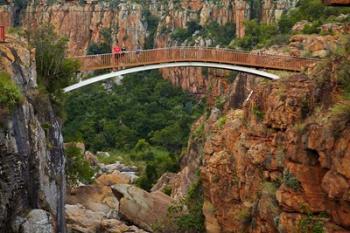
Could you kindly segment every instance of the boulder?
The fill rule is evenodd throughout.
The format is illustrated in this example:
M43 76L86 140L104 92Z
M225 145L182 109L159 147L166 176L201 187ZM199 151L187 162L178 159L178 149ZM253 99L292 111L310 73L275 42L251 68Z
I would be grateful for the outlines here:
M105 174L105 173L98 177L95 181L96 184L106 186L111 186L117 184L126 184L130 183L130 178L129 176L118 171L114 171L113 173L109 174Z
M156 224L160 222L165 218L167 214L168 208L172 203L173 199L161 192L157 192L149 193L141 189L131 185L125 184L118 184L111 187L113 192L118 199L120 204L119 207L119 213L131 222L147 230L152 231L152 225Z
M28 214L25 219L24 223L22 225L23 233L34 233L32 232L39 233L53 233L54 231L53 222L50 213L46 212L45 210L39 209L32 209Z
M103 213L110 216L114 216L117 215L118 209L119 204L117 198L113 194L110 187L101 185L87 185L85 186L80 186L72 190L67 194L66 199L66 204L74 205L79 204L90 210Z
M89 162L90 165L95 166L99 163L98 162L97 158L92 152L88 151L87 150L84 154L84 159Z
M67 204L66 206L65 204L65 213L67 225L68 230L72 230L73 232L96 233L100 226L100 224L105 215L103 212L95 212L85 208L83 205L79 204L75 205L71 205Z
M66 205L65 207L66 217L68 232L91 233L101 232L106 233L147 233L147 232L134 226L133 225L129 226L117 219L111 219L107 217L104 213L90 210L79 204L75 205Z

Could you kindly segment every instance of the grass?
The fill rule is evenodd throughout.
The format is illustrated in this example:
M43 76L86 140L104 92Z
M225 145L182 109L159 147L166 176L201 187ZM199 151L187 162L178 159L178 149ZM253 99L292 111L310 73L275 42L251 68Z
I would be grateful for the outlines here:
M0 73L0 107L4 107L5 108L10 109L15 105L22 100L23 97L21 91L11 79L11 75L7 73L2 71Z

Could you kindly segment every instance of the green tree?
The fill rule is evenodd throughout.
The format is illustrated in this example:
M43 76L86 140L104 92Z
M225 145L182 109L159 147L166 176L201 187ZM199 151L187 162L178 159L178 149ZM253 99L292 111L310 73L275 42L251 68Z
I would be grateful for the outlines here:
M79 63L77 60L66 58L65 50L67 45L67 39L59 36L55 33L51 25L39 27L32 35L31 42L31 46L36 49L35 57L39 84L44 87L50 98L56 106L61 106L63 99L63 88L75 82L76 80L76 75L79 68Z
M74 185L78 183L78 181L82 182L86 184L91 182L95 172L90 166L88 162L85 160L83 155L81 149L72 144L65 148L66 164L66 170L67 180L69 184Z

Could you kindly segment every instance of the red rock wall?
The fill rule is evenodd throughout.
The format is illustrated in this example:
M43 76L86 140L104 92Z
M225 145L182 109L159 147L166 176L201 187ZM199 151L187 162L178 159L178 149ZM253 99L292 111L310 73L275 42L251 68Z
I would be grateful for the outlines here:
M242 110L232 110L222 117L226 119L224 125L209 121L206 124L206 140L204 144L204 154L201 175L205 197L205 201L203 209L206 217L207 232L311 232L318 227L322 228L324 232L350 232L350 204L349 200L350 182L350 126L336 127L325 113L319 110L322 104L326 108L329 103L321 102L322 97L332 101L330 92L322 92L315 82L302 75L296 75L285 81L259 85L249 101ZM338 133L333 133L336 128Z

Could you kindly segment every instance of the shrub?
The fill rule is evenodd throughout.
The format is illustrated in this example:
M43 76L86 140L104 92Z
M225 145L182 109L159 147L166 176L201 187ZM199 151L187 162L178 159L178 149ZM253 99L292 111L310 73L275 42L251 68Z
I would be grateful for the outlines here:
M186 196L184 201L184 205L187 206L188 211L187 213L182 211L182 213L179 213L179 209L175 209L172 213L170 210L170 215L173 219L176 226L175 225L176 232L199 233L204 232L205 227L204 226L204 216L202 210L204 200L203 193L203 189L200 181L195 181L191 186Z
M343 125L348 124L346 123L350 122L350 101L346 101L345 103L339 103L334 105L331 109L331 113L334 120Z
M170 39L175 40L181 43L182 42L184 42L187 38L191 36L193 34L189 34L187 30L188 29L181 28L177 28L172 32L171 37L172 38Z
M318 217L313 216L311 213L307 213L307 217L304 217L300 220L298 224L299 232L302 233L325 233L324 224Z
M226 102L226 100L225 96L218 96L217 98L216 96L215 103L215 107L219 109L219 110L223 110L224 106Z
M301 185L297 178L291 173L287 170L285 170L283 174L283 183L288 187L294 190L295 191L300 191L301 187Z
M224 116L221 117L217 120L216 125L220 128L221 128L225 125L226 121L226 117Z
M259 106L253 106L252 108L252 112L256 117L258 120L263 120L264 118L264 112L261 111Z
M92 182L95 171L95 170L90 167L89 163L85 160L82 152L81 149L72 144L66 148L65 147L66 165L67 182L71 185L76 185L79 181L86 184Z
M163 190L162 190L164 194L168 195L169 197L171 195L172 191L172 190L171 186L167 186L169 185L165 186Z
M9 74L2 71L0 73L0 108L3 108L10 109L22 99L22 95L19 89L16 85L11 79L10 75Z
M307 20L311 22L319 22L319 24L329 21L336 16L342 14L346 14L350 13L349 9L345 7L332 7L324 5L321 0L299 0L296 8L288 11L287 13L283 14L278 24L280 32L285 33L289 33L292 28L294 24L302 20ZM306 33L315 33L319 30L314 27L306 29Z

